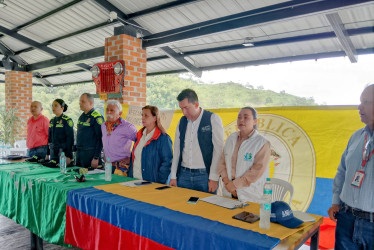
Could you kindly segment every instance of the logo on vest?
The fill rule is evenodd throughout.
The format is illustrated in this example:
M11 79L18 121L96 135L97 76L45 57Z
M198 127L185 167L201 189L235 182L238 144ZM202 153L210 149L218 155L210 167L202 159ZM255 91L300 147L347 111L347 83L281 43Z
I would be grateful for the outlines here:
M253 157L252 158L252 153L246 153L244 157L244 161L248 161L251 162Z
M203 132L207 132L211 131L211 126L209 125L202 127L201 130Z

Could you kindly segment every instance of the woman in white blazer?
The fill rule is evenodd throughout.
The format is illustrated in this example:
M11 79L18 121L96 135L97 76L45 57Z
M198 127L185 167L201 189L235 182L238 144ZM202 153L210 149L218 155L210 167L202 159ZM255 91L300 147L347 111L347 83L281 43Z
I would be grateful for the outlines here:
M227 138L219 164L219 173L221 176L224 184L223 191L224 196L237 198L243 202L247 201L259 203L263 193L263 186L269 174L270 142L256 130L257 126L257 111L251 107L244 107L238 112L237 125L239 131L233 133Z

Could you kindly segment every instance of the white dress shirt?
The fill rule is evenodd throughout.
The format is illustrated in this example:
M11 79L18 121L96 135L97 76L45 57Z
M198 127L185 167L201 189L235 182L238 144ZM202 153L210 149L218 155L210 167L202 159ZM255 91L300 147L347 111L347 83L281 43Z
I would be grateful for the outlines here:
M184 148L182 154L182 161L181 165L186 168L197 169L205 168L205 166L198 139L198 130L200 123L204 110L201 108L201 112L198 118L193 122L188 119L185 137L185 143ZM218 181L219 177L218 172L218 165L219 159L223 149L224 141L224 134L222 122L221 118L216 114L213 113L211 117L212 132L213 154L209 177L210 180ZM179 122L175 133L174 150L173 160L171 170L171 179L176 179L176 175L180 154L180 143Z
M133 167L133 177L138 179L142 179L141 159L142 153L143 148L146 143L151 139L154 134L155 130L155 127L147 136L147 129L146 127L143 131L143 134L136 147L134 153L134 158L135 156Z

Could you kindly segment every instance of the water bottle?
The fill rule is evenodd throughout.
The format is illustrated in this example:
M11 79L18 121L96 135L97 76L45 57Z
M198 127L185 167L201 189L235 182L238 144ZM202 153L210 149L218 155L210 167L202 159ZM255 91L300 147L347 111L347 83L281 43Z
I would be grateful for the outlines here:
M66 159L65 154L66 153L62 152L60 154L59 164L60 168L60 172L61 174L65 174L66 172Z
M107 158L106 162L105 163L105 181L111 181L112 179L112 163L110 162L110 158Z
M271 179L267 178L265 183L264 185L264 189L262 198L260 206L260 220L259 227L262 229L270 229L270 216L271 212L272 192L272 188Z

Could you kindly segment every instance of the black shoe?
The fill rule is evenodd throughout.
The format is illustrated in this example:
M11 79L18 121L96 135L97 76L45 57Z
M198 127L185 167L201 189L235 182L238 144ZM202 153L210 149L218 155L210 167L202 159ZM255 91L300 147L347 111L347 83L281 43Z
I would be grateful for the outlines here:
M35 155L33 157L26 160L26 162L33 163L37 163L40 159L41 158Z
M51 161L46 162L42 164L44 166L50 168L59 168L59 167L56 161L55 160L51 160Z

